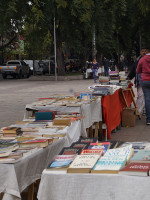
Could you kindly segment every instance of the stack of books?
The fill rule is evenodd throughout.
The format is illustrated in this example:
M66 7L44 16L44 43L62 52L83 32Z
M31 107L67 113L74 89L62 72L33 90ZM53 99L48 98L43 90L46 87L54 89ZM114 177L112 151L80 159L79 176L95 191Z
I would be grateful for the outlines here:
M109 84L109 77L103 76L99 76L99 83L103 85L103 84L107 84L105 85Z
M120 86L128 87L126 86L128 86L128 82L126 72L125 71L121 71L119 72L120 82Z
M117 71L109 71L109 75L110 79L109 84L112 85L119 85L119 72Z

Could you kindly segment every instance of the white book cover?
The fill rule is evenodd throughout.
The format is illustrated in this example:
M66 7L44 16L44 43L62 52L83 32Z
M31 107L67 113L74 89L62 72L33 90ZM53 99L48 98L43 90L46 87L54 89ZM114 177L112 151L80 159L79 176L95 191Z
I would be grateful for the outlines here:
M77 156L71 164L69 168L77 168L75 169L82 168L93 168L93 167L97 161L99 159L100 155L77 155Z

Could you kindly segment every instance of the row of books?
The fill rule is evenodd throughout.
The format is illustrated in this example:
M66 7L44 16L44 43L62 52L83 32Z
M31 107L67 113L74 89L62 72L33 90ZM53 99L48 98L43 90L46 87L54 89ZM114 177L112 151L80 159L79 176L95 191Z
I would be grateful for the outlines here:
M121 174L143 176L148 176L150 168L150 154L149 143L145 142L138 143L139 151L137 152L137 148L133 149L133 147L136 147L136 143L132 143L110 142L98 142L94 139L84 138L86 139L81 139L67 148L63 148L61 152L54 159L49 165L47 170L61 170L66 172L64 173L88 173L111 174ZM141 150L141 147L145 148Z
M108 85L106 84L110 85L108 84L113 85L118 85L126 87L128 86L128 82L126 72L124 71L119 71L121 72L117 71L110 71L109 73L109 77L101 76L99 78L99 83L103 85L103 84Z
M79 120L80 116L76 113L77 114L68 114L54 115L47 115L52 113L54 112L45 112L41 111L43 112L38 112L38 116L39 120L36 120L36 114L31 118L35 120L34 121L29 119L24 121L19 121L14 124L10 125L11 126L1 128L0 133L0 163L13 163L18 162L21 158L42 148L44 148L59 139L66 136L67 131L67 127L70 126L71 122L75 120ZM49 120L48 121L49 117L53 116L54 118L53 120Z

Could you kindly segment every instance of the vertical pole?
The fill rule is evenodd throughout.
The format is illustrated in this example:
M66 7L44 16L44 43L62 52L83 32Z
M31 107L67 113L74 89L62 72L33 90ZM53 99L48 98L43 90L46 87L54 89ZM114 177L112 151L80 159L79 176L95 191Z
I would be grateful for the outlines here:
M54 48L55 62L55 81L57 81L57 65L56 52L56 34L55 21L55 15L54 17Z
M139 30L139 42L140 52L141 50L142 39L141 34L141 30Z
M33 58L33 77L35 74L35 68L34 55L35 42L34 35L35 37L34 32L35 34L34 27L34 14L32 12L33 17L32 15L33 19L33 22L32 27L33 25L32 29L33 27L33 42L32 53L33 55L32 54Z
M93 49L91 50L93 51L92 54L93 60L96 56L96 39L95 28L95 24L93 27L93 32L92 45Z
M119 57L119 41L118 34L118 30L117 32L117 40L118 52L118 65L120 60Z

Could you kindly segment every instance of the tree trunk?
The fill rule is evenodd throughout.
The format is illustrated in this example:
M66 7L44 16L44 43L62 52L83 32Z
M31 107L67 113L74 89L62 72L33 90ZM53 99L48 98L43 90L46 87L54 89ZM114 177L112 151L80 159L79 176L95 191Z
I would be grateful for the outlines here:
M59 29L56 29L56 52L58 71L58 75L63 75L61 76L65 75L64 59L62 44L62 42Z

